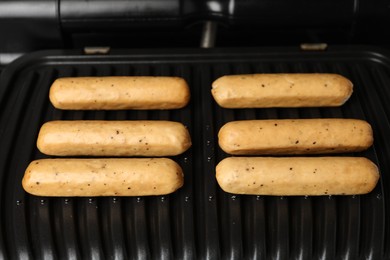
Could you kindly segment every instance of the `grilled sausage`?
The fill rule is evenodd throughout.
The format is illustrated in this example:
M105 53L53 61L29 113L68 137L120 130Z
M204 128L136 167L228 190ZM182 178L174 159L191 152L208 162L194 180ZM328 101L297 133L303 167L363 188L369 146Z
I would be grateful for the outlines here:
M187 150L191 145L191 141L190 136L187 130L181 123L169 121L104 121L94 120L88 121L76 120L74 121L53 121L45 123L40 130L37 142L38 149L43 153L48 155L65 156L171 156L180 154Z
M78 110L110 110L133 109L145 110L152 109L177 109L186 106L190 98L190 90L185 80L178 77L126 76L112 76L110 77L79 77L59 78L51 85L49 97L53 106L59 109Z
M311 74L261 74L239 75L230 75L219 78L213 82L211 91L214 98L221 107L228 108L257 108L280 107L310 107L339 106L345 103L351 95L353 90L353 85L351 81L340 75L334 74L322 74L315 73Z
M371 146L373 142L373 134L370 124L363 120L351 119L281 119L277 120L257 120L233 121L226 124L221 128L218 135L220 147L227 153L235 155L287 154L312 154L327 153L350 152L361 151Z
M377 183L379 178L379 171L375 164L363 157L282 157L231 157L223 160L216 166L216 177L220 186L224 191L235 194L270 195L279 195L283 196L294 195L346 195L363 194L368 193L373 190Z
M44 159L32 161L26 169L22 182L23 187L25 191L31 194L41 196L134 196L163 195L171 193L180 188L183 184L183 172L179 165L170 159L164 158L120 158L116 159Z

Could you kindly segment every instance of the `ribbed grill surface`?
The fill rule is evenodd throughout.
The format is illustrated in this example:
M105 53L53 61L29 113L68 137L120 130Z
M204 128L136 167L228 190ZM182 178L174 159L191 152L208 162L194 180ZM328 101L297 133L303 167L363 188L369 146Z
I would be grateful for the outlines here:
M146 53L124 51L102 56L79 55L74 52L45 52L32 54L15 62L3 71L0 83L0 256L8 259L21 258L50 259L54 258L93 259L172 259L216 258L243 259L325 259L390 258L389 249L390 129L389 121L390 111L390 57L380 51L330 49L321 53L290 50L202 50L153 51ZM226 122L245 119L298 118L340 117L366 119L374 129L375 146L364 152L353 154L370 158L380 166L381 178L375 190L368 195L356 196L286 197L252 196L238 196L225 193L218 187L215 178L215 165L227 155L220 150L217 143L217 131ZM21 182L25 169L31 160L46 157L36 149L36 139L40 126L48 120L133 120L142 119L179 121L187 126L192 137L193 147L181 156L173 157L183 168L185 175L185 186L173 195L149 197L50 198L27 195L22 189ZM249 109L233 110L219 108L213 100L210 91L212 81L224 74L298 72L326 72L343 74L354 82L353 97L342 108ZM185 77L191 88L191 103L182 110L158 111L64 111L54 109L47 98L50 84L58 77L73 76L105 76L109 75L168 75Z

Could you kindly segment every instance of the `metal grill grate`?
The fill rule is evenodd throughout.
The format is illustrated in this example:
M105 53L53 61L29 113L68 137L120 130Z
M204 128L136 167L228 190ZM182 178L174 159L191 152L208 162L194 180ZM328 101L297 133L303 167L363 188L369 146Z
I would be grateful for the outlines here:
M5 69L0 80L0 134L0 208L0 256L7 258L118 258L158 258L162 259L223 258L241 259L245 258L276 259L295 258L306 259L319 258L328 259L389 258L389 203L390 143L389 139L390 93L390 57L379 51L367 51L359 49L346 50L329 48L327 52L300 52L293 50L184 50L142 53L123 51L101 56L78 55L74 52L51 52L35 53L16 61ZM374 147L357 155L367 156L381 167L381 181L371 194L359 196L298 197L237 196L225 193L218 186L215 179L215 165L227 156L217 145L217 132L225 122L241 119L292 118L315 118L319 117L343 117L364 119L372 124L375 140ZM46 121L59 119L113 120L158 119L179 121L187 126L192 136L193 147L181 156L173 157L183 168L185 175L185 186L173 195L150 197L62 198L31 197L22 190L21 181L25 169L31 160L47 157L37 151L35 144L40 126ZM343 74L354 82L355 87L353 97L341 108L247 109L235 110L219 108L210 95L211 82L222 75L256 72L331 72ZM190 85L192 97L190 104L185 109L170 111L63 111L54 109L48 101L48 90L55 78L66 76L92 76L97 75L171 75L184 77Z

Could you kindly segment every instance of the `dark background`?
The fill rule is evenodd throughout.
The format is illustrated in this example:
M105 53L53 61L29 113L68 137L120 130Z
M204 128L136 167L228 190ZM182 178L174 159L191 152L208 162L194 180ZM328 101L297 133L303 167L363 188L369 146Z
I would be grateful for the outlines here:
M76 49L88 46L108 46L112 48L156 48L199 47L202 29L204 21L215 21L218 25L216 47L298 46L302 43L326 43L330 45L374 45L384 47L390 46L390 0L299 0L295 1L269 0L199 0L130 0L126 1L116 0L111 1L97 0L83 1L67 0L19 1L0 1L0 64L5 65L21 54L37 50L50 49Z

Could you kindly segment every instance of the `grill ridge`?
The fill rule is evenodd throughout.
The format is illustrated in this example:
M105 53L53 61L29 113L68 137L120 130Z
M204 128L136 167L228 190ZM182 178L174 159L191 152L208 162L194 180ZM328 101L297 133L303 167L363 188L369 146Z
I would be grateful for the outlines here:
M166 258L192 259L197 258L266 259L273 258L324 259L389 258L389 252L389 181L388 177L390 146L387 135L390 129L388 105L390 78L389 56L359 49L346 51L329 48L328 52L304 54L290 50L267 52L263 50L244 51L230 50L211 51L203 50L179 52L172 56L169 52L157 55L127 52L105 56L88 56L51 52L33 54L18 61L3 72L0 82L3 88L0 100L6 100L5 94L11 98L2 105L0 133L0 206L2 210L0 217L0 252L6 258L98 258L129 258L133 259ZM227 122L237 120L277 118L314 118L318 117L345 117L366 119L373 125L375 142L373 147L364 152L353 154L367 157L377 163L381 171L381 181L371 194L359 196L295 197L239 196L225 193L218 186L215 179L215 165L227 155L218 146L217 135L220 127ZM36 150L35 143L40 125L48 120L97 120L170 120L182 122L192 135L193 147L182 155L173 158L184 170L185 186L169 196L108 198L47 198L30 196L23 191L20 182L27 164L34 159L47 157ZM236 110L219 108L210 95L211 82L220 76L228 74L284 72L330 72L343 74L354 82L355 90L350 100L341 108L248 109ZM54 109L48 100L48 89L55 78L65 76L91 76L95 75L167 75L184 77L190 85L192 97L189 106L173 111L62 111Z

